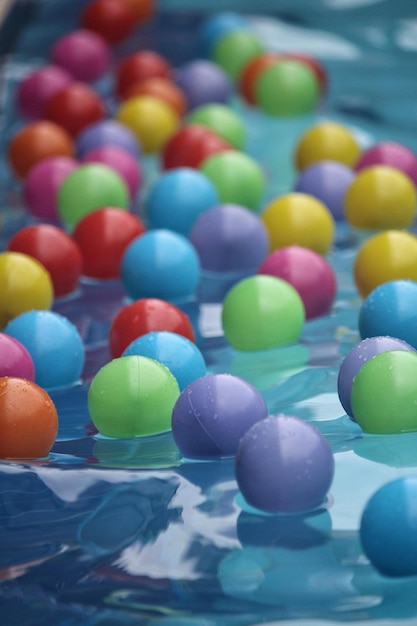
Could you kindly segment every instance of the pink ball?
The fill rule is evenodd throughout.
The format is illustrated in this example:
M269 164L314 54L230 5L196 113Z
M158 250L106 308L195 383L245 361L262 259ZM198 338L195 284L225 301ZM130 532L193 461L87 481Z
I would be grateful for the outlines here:
M124 180L128 188L132 198L135 196L142 182L142 171L140 163L130 152L117 146L108 145L92 149L82 156L81 161L84 163L90 163L94 162L104 164L114 169Z
M84 29L80 29L72 32L59 38L51 49L51 58L54 64L61 67L71 74L76 80L87 82L92 82L102 77L108 71L110 64L110 54L109 47L105 41L100 35Z
M34 71L21 81L17 90L17 100L18 106L22 114L27 117L33 119L38 119L43 117L45 112L45 107L50 97L73 81L72 76L63 68L50 64L42 67Z
M386 141L378 143L368 149L362 153L355 167L356 172L374 165L387 165L395 168L401 171L405 174L417 185L417 155L409 148L399 143Z
M58 156L45 159L34 165L30 170L24 182L23 191L23 198L29 212L34 216L42 220L53 221L59 221L58 211L56 201L57 192L62 182L78 165L77 161L69 157Z
M23 378L33 381L35 380L35 369L32 357L26 348L16 339L4 333L0 332L0 377L8 376L12 377Z
M283 279L292 285L298 292L304 304L307 320L328 314L335 299L337 285L334 273L328 262L319 254L309 249L294 244L277 250L272 253L263 261L258 270L258 274L268 274Z

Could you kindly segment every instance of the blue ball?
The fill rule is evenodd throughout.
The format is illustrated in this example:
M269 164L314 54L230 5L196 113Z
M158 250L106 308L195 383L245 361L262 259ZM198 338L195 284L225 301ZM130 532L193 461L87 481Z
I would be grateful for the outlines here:
M208 209L218 203L219 199L218 193L214 185L207 176L195 169L185 167L170 170L162 174L152 186L145 203L145 219L149 228L154 229L165 228L184 235L188 236L197 218Z
M125 350L122 356L136 355L143 356L154 359L166 366L171 372L176 379L181 390L185 388L188 384L207 373L205 360L198 347L192 342L186 338L178 334L166 331L155 331L146 334L134 340Z
M396 479L387 483L375 492L368 501L362 515L360 527L360 537L363 549L366 555L377 570L384 575L394 577L412 576L417 575L417 511L415 503L417 502L417 476L410 476Z
M24 345L31 355L35 366L35 382L46 390L71 386L79 381L83 370L85 359L85 349L80 335L76 327L65 317L53 311L41 311L33 310L21 314L10 321L6 327L5 332L19 341Z
M405 341L417 350L417 326L416 322L417 300L417 282L409 280L392 280L377 286L366 298L360 307L358 323L360 335L362 339L369 337L388 335Z
M209 58L211 55L214 45L219 38L234 30L250 29L249 21L244 17L238 13L230 12L221 12L215 14L204 21L199 34L199 47L203 56Z
M126 249L123 255L121 265L121 281L128 296L133 300L141 298L158 298L173 302L178 302L193 299L200 280L200 262L196 251L192 244L183 235L167 230L161 229L147 232L133 240Z

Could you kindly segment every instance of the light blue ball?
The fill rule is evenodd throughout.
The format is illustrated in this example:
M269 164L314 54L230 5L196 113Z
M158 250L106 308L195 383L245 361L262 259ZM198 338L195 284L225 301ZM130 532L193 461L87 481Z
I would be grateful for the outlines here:
M35 382L46 390L71 386L80 380L85 362L85 349L80 335L76 327L65 317L55 312L43 310L33 310L21 314L9 322L4 332L21 342L31 354L35 368Z
M178 334L166 331L155 331L146 334L134 340L125 350L122 356L138 355L154 359L166 366L177 380L180 390L184 389L187 385L198 378L206 375L206 364L203 355L195 344L186 338Z

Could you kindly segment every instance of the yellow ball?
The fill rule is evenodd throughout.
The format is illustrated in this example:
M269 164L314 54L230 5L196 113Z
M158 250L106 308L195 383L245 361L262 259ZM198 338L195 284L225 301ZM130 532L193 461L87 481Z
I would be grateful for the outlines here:
M145 153L153 153L157 152L161 149L177 128L179 121L179 117L172 107L160 99L153 96L144 95L130 98L121 104L116 114L117 119L135 133Z
M402 172L392 167L384 165L376 165L360 171L347 190L345 197L345 218L354 227L369 229L395 229L408 228L414 220L416 213L417 196L415 187L411 180Z
M294 244L310 249L320 254L326 254L330 249L333 243L335 230L335 222L330 210L319 200L307 194L292 192L275 199L267 205L261 216L269 235L271 251Z
M2 252L0 256L0 328L4 328L10 320L24 312L34 309L39 310L46 310L51 307L53 300L53 287L49 272L45 269L43 265L30 256L16 252Z
M354 277L357 288L362 297L366 297L371 291L379 285L392 280L405 279L417 281L417 237L405 231L393 230L387 230L367 239L357 252L354 264Z
M354 167L361 153L361 149L352 131L345 125L330 121L326 121L317 124L309 128L301 137L296 147L294 157L295 163L298 170L302 170L310 165L323 160L329 160L342 163L349 167Z

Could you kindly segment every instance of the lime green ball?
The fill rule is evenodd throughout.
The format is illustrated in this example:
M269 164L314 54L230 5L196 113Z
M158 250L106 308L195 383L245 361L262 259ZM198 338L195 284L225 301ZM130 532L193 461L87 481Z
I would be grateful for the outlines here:
M218 153L205 159L199 169L212 181L217 190L219 197L221 203L232 203L240 205L254 211L258 211L265 191L265 177L263 172L258 163L247 154L233 150Z
M394 350L375 355L362 366L353 380L351 394L352 415L365 432L377 434L390 434L417 431L417 353L413 351L404 351Z
M240 150L244 148L246 141L246 130L242 120L239 115L234 112L230 107L222 104L212 103L195 108L187 117L188 123L193 123L203 125L216 133L236 148Z
M260 351L290 344L298 341L304 326L305 318L305 311L303 303L297 291L287 282L281 279L266 275L255 275L240 281L229 290L223 303L222 316L222 324L225 337L234 349L240 351Z
M255 84L254 92L256 104L266 113L272 116L295 116L310 112L316 107L320 94L318 81L313 71L303 63L293 60L281 60L271 65L261 72Z
M97 163L82 165L69 174L64 180L59 188L57 197L58 213L63 223L70 227L75 226L83 217L96 209L108 206L126 209L130 204L129 192L125 183L119 174L109 166Z
M245 65L252 59L264 51L263 47L257 36L249 30L233 30L226 33L226 34L218 38L213 48L212 56L212 60L220 66L233 80L237 81Z
M180 393L177 381L168 368L159 362L148 357L132 355L114 359L102 367L94 377L91 383L88 394L88 407L92 421L100 433L106 437L121 438L130 438L154 435L162 433L171 429L171 416L174 405Z

